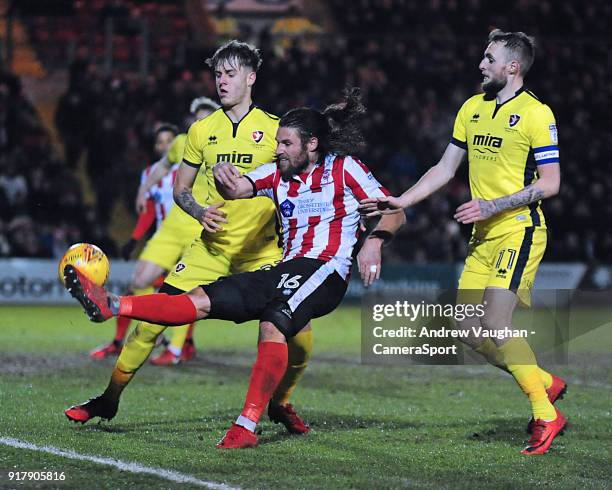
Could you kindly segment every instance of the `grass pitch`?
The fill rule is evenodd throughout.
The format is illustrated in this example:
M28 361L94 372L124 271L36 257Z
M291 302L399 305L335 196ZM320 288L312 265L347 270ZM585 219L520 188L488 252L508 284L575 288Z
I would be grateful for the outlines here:
M171 369L144 365L124 394L117 417L109 423L70 424L62 413L66 407L102 392L115 361L90 361L86 351L112 337L113 324L92 325L77 307L0 307L0 437L10 437L35 444L176 471L204 480L246 488L409 488L523 488L533 485L549 485L555 488L607 488L612 480L610 398L612 383L609 367L612 339L610 324L573 341L569 350L570 364L552 369L570 382L569 393L558 405L569 418L570 427L545 456L527 457L518 454L527 438L524 427L530 415L528 402L510 377L489 366L368 366L360 364L360 320L358 308L345 307L315 323L315 356L292 401L313 429L307 437L288 436L282 428L263 418L259 449L221 452L214 447L241 409L255 352L256 326L251 324L240 326L219 322L203 322L196 328L197 360ZM66 481L59 484L27 484L37 488L173 488L179 485L152 475L139 475L92 463L0 445L0 488L22 488L7 479L7 470L65 471ZM186 483L181 488L196 488Z

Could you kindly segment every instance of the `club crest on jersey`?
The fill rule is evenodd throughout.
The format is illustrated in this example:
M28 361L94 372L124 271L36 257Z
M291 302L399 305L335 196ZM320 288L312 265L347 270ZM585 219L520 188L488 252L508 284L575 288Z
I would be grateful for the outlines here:
M259 130L257 130L252 132L252 137L255 143L260 143L264 136L264 132Z
M284 217L288 218L292 216L296 205L287 199L281 203L280 206L281 212Z
M509 118L509 127L514 127L519 121L521 117L521 116L517 114L511 114Z

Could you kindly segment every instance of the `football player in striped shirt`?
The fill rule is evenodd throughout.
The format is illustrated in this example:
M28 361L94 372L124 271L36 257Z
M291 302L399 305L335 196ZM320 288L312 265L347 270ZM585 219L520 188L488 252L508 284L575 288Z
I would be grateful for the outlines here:
M173 207L186 225L197 229L197 237L176 263L176 258L160 292L177 295L234 273L269 268L282 259L282 251L278 242L274 205L264 198L254 199L248 203L224 202L215 187L212 167L220 161L231 161L245 173L274 159L276 133L279 118L253 105L251 94L262 61L258 50L247 43L232 41L220 47L207 62L214 72L218 95L223 106L205 119L198 121L191 126L185 139L185 147L174 190L175 201L180 205ZM117 411L121 394L153 350L156 340L166 327L142 321L126 342L104 393L83 404L69 408L64 412L71 421L85 422L96 416L107 419L113 418ZM290 433L303 434L309 432L309 427L296 413L289 398L306 368L312 351L312 333L309 326L289 340L289 363L285 375L268 408L268 415L272 421L283 424Z
M356 123L356 116L364 111L358 92L350 91L343 102L329 107L323 112L307 108L294 109L281 117L276 137L276 163L265 164L243 174L234 164L222 161L213 168L216 188L226 200L266 198L273 203L282 228L283 252L281 262L272 268L236 274L196 287L189 292L178 295L160 294L136 297L117 297L96 286L69 265L65 270L67 289L82 304L92 321L103 321L119 314L167 325L174 325L205 318L217 318L240 323L256 319L260 320L258 352L242 412L217 447L225 450L257 446L256 425L284 375L288 364L288 341L310 324L310 320L328 314L338 306L345 294L359 225L358 200L389 195L364 164L349 154L359 149L363 140ZM366 241L369 247L380 247L384 238L393 235L406 220L402 211L383 217Z
M546 226L540 202L557 194L560 186L559 152L556 122L550 108L524 87L524 78L534 61L535 51L534 39L521 32L505 33L494 29L490 34L484 55L479 67L483 76L482 86L484 93L473 96L464 103L456 117L452 139L438 164L431 168L415 185L400 196L365 200L360 206L366 217L396 211L418 203L446 184L454 175L464 156L468 156L470 184L472 199L458 207L454 216L457 221L464 224L475 223L464 269L460 278L458 302L471 303L485 301L486 311L484 318L470 320L489 330L502 330L511 325L514 308L519 303L530 306L530 295L538 266L544 254L547 239ZM552 404L565 393L566 381L541 369L529 344L523 337L502 339L471 338L468 343L495 365L509 372L530 400L533 418L528 427L532 437L522 453L526 455L544 454L566 424L566 417Z

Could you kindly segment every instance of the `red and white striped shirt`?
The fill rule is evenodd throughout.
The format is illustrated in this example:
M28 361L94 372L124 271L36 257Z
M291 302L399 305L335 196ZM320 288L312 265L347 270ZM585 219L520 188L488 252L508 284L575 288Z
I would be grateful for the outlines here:
M168 174L161 179L157 184L150 188L147 194L148 199L150 199L155 203L156 225L158 230L174 203L173 192L173 187L178 169L179 164L175 164L171 168ZM152 165L143 170L141 177L141 184L145 182L152 169Z
M301 257L311 258L333 262L334 269L345 279L350 271L352 250L357 240L359 217L357 209L360 200L370 197L380 197L389 195L388 191L377 181L365 165L354 157L329 154L325 158L323 163L317 165L311 172L295 176L288 182L283 181L275 164L265 164L245 175L252 181L258 196L267 196L275 202L278 218L281 225L284 250L283 261Z

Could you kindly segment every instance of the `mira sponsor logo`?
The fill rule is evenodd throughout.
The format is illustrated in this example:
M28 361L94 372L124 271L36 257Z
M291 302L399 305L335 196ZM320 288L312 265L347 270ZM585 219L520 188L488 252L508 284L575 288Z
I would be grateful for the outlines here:
M216 163L224 162L228 162L234 164L239 163L243 163L247 164L252 163L253 159L253 154L244 153L239 153L235 152L229 153L221 153L217 154L217 158Z
M485 135L481 135L475 134L473 140L473 144L476 146L482 146L494 148L501 148L503 140L502 138L493 136L489 133Z

